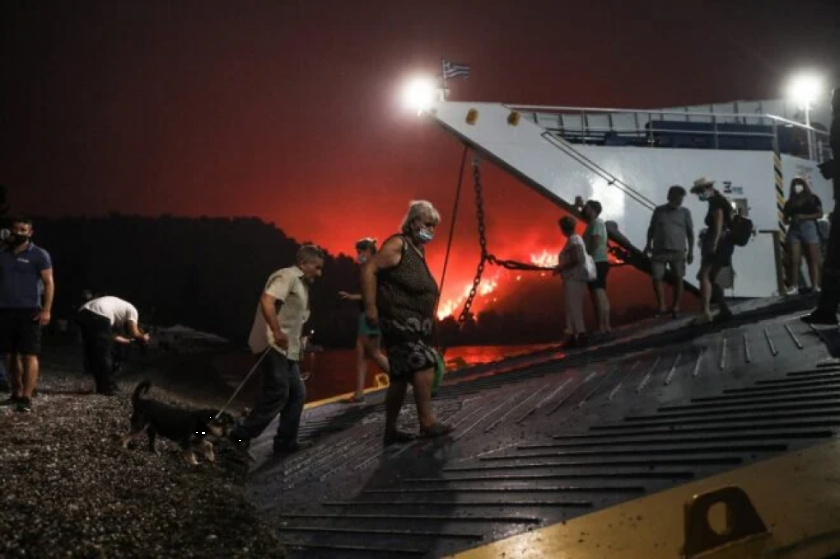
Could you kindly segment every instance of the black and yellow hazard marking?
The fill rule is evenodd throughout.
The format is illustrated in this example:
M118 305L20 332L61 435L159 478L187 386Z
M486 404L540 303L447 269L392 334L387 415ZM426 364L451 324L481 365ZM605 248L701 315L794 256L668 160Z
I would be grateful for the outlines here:
M713 557L765 557L769 551L773 557L822 558L840 552L840 484L836 483L840 476L840 443L833 442L767 460L586 515L502 540L458 554L457 559L496 559L500 558L535 559L548 557L562 559L599 559L605 557L640 559L683 556L682 549L685 543L685 524L684 507L695 495L733 485L742 489L752 502L759 516L769 529L768 538L750 543L763 547L762 552L739 550Z

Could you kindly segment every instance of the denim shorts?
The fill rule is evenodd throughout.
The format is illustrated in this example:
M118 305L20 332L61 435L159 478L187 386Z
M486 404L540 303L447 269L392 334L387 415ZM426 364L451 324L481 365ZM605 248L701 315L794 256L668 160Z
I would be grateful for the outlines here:
M819 245L821 243L817 224L815 220L809 220L790 224L787 232L786 243L791 244Z

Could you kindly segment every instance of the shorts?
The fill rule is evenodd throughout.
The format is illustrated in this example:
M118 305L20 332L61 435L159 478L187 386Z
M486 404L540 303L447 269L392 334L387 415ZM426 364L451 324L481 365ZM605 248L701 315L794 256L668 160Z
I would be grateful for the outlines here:
M790 245L794 244L819 245L821 241L817 223L813 220L803 221L791 224L787 231L786 244Z
M402 320L380 316L380 325L383 337L382 344L388 359L390 371L389 376L391 380L410 381L416 372L433 369L437 366L437 354L432 345L431 338L433 323L432 318L424 318L414 317Z
M600 288L601 289L606 290L606 284L607 278L610 268L609 262L603 261L601 262L595 262L596 272L596 278L587 284L591 292Z
M651 275L654 280L662 280L666 272L666 268L669 268L672 274L679 278L684 278L686 271L686 251L682 250L663 250L653 254L651 258Z
M360 313L358 323L358 336L368 336L375 337L380 335L380 330L376 327L372 327L368 325L365 315L365 313Z
M4 354L39 355L41 347L41 326L35 319L39 309L0 309L0 353Z
M702 255L701 266L710 266L714 265L721 268L731 266L732 262L732 256L734 252L734 245L729 239L728 235L724 234L719 241L717 248L713 253L710 246L704 239L702 243Z

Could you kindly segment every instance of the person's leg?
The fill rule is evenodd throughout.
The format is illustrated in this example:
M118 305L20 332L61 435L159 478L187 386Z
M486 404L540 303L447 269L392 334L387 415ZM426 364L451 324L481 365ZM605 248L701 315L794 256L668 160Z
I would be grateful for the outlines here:
M22 397L25 399L31 399L35 390L36 389L39 375L39 364L38 355L30 354L26 354L21 356L23 366L22 391Z
M600 289L599 296L601 300L601 331L605 333L611 333L611 320L610 322L611 307L607 290L607 280L610 268L608 262L603 262L598 264L598 270Z
M380 370L386 373L390 372L390 368L387 356L380 350L380 340L379 336L367 336L365 339L365 348L367 356L374 361L374 362Z
M385 438L386 440L400 434L397 428L397 422L405 397L408 384L406 380L398 379L391 377L386 393L385 404L386 411L385 422Z
M805 245L804 251L809 270L809 275L812 287L818 290L821 286L821 279L822 257L821 248L819 243L810 243Z
M703 303L703 315L707 321L711 321L713 317L712 316L710 307L712 294L712 284L713 280L710 277L711 264L708 262L703 262L700 271L701 296Z
M274 349L269 349L263 358L260 364L262 387L255 406L241 424L235 428L232 436L236 439L247 441L260 435L271 422L285 407L289 397L288 375L284 373L287 366L286 358Z
M572 318L572 325L573 333L577 336L584 334L586 330L583 310L585 283L580 281L568 281L569 287L569 300L566 304L571 308Z
M364 398L364 389L367 372L367 364L366 353L364 345L363 336L359 335L356 342L356 385L354 395L354 400L360 400Z
M671 309L674 316L679 315L684 289L684 278L686 271L686 262L684 258L678 258L671 259L670 263L671 269L675 277L675 282L672 305Z
M721 269L720 264L716 263L710 267L709 276L712 289L711 294L711 298L718 307L719 311L719 316L723 317L727 317L731 315L731 312L726 302L723 288L716 282L717 276Z
M284 373L289 387L287 403L280 413L280 421L274 441L274 451L294 450L297 445L297 440L301 418L306 399L306 388L299 371L299 363L292 361L288 361Z
M666 312L665 298L663 280L665 272L665 267L666 263L660 260L660 257L654 255L651 262L651 274L653 287L658 305L658 313L662 314Z
M413 387L419 423L421 432L425 431L436 423L431 404L431 390L434 378L434 369L425 369L415 373L412 377L411 383Z
M797 241L788 243L788 249L790 254L790 258L787 283L789 292L793 292L794 290L798 289L799 285L801 261L801 244Z

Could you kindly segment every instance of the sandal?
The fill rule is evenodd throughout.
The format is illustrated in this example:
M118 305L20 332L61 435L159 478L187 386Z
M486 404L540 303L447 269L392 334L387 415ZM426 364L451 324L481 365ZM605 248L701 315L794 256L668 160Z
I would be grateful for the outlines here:
M435 423L427 428L421 429L420 436L422 438L435 438L445 436L454 431L454 427L446 424L440 423Z
M388 446L394 444L409 442L415 440L415 435L401 431L397 430L391 433L386 433L383 437L383 442L384 446Z

